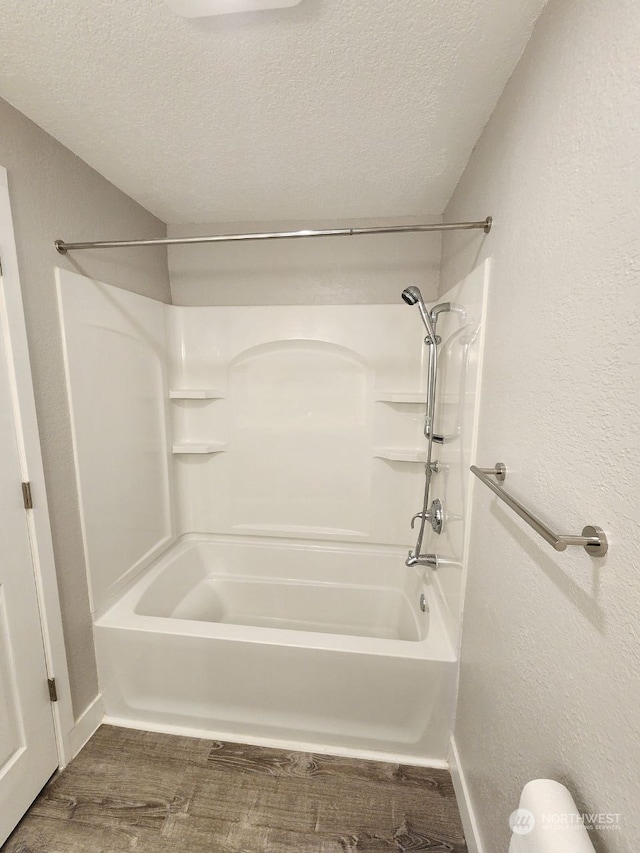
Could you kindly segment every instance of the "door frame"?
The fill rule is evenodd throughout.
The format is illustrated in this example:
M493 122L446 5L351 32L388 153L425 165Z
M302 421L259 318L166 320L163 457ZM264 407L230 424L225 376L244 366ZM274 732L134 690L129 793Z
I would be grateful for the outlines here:
M72 757L70 735L74 727L74 718L58 588L43 463L36 412L35 400L17 255L6 169L0 166L0 257L4 287L4 317L0 317L9 355L9 375L22 479L32 485L33 509L25 510L29 534L48 678L56 678L57 701L52 703L52 708L60 766L64 767Z

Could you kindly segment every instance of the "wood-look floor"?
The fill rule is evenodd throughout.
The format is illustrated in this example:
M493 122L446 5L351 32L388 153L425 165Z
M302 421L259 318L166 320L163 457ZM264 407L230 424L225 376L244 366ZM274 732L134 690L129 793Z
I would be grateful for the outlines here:
M315 853L369 853L385 851L428 851L432 853L463 853L466 849L450 776L447 771L294 752L151 733L103 726L66 770L53 777L3 848L1 853L109 853L119 851L142 853Z

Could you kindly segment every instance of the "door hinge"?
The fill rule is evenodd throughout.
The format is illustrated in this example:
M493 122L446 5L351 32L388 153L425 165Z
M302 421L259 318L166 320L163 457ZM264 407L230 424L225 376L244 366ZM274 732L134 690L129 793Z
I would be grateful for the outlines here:
M55 678L48 678L48 687L50 702L54 703L58 701L56 682Z
M31 486L30 482L23 482L22 485L23 500L25 509L33 509L33 502L32 497Z

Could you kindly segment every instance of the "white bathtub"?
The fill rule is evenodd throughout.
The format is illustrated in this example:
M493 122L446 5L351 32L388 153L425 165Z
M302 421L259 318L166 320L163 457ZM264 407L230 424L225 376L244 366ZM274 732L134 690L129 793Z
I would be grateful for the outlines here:
M415 570L404 567L405 552L388 546L341 545L206 535L187 535L170 548L95 623L95 633L101 686L109 721L121 725L346 754L386 756L390 759L437 765L445 761L455 683L455 655L449 643L433 588ZM420 609L421 594L426 597L427 611Z

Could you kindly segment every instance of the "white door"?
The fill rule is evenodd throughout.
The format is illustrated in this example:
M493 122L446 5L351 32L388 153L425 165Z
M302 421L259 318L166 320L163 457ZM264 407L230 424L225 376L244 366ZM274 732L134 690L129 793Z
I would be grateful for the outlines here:
M30 543L21 485L21 472L11 391L5 324L3 291L0 291L0 415L0 847L59 764L52 711L49 694L42 633Z

